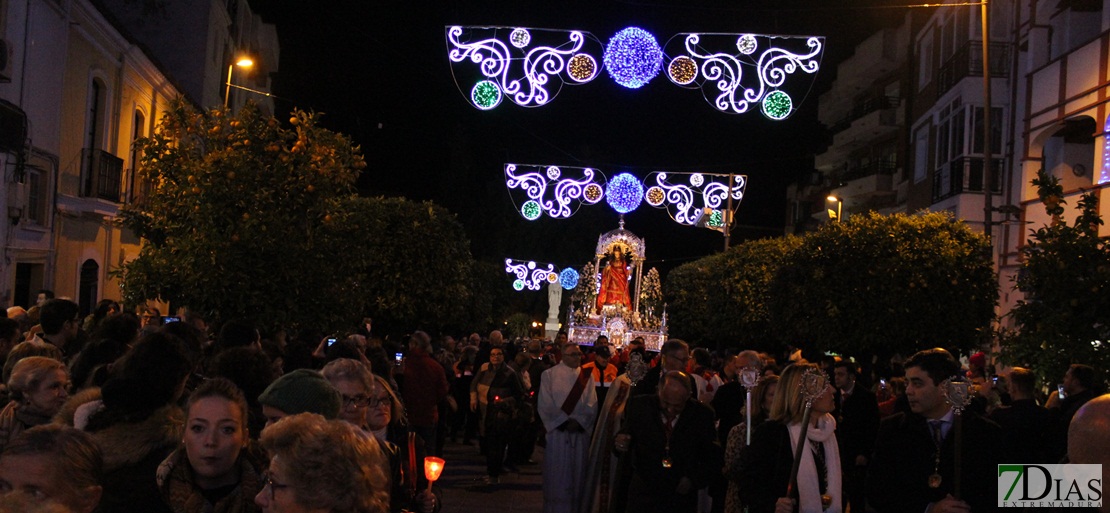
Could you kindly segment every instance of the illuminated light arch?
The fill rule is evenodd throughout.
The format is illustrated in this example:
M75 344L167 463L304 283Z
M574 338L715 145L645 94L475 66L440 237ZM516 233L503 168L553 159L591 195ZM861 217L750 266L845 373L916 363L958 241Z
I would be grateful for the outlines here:
M746 192L747 176L738 174L734 175L731 189L728 185L728 175L713 175L702 173L673 173L658 171L648 175L644 182L648 187L648 204L654 207L666 209L671 218L677 223L694 226L706 207L712 211L709 223L714 223L713 216L718 216L718 223L723 221L730 193L733 201L733 211L738 208ZM673 183L671 178L678 178Z
M511 27L448 26L446 32L449 59L455 81L464 93L483 81L488 81L496 85L505 99L524 107L536 107L545 105L559 93L563 84L578 84L592 81L597 75L597 56L602 54L601 41L587 31L555 30ZM495 107L501 102L488 106L480 105L472 95L469 99L472 105L486 111ZM594 72L586 73L591 62Z
M545 214L553 218L567 218L574 214L583 203L594 204L601 200L605 176L595 169L565 166L516 164L505 164L505 180L511 197L525 219L534 220Z
M665 52L676 60L685 57L696 63L699 72L697 78L682 86L700 89L706 100L719 111L732 114L746 114L755 104L771 120L787 119L796 110L797 102L809 93L820 65L824 49L824 38L816 36L777 36L754 34L710 33L684 33L672 37L665 46Z
M513 289L520 291L525 289L532 290L540 290L545 284L558 282L561 274L556 272L554 264L505 258L505 271L515 276L513 283Z

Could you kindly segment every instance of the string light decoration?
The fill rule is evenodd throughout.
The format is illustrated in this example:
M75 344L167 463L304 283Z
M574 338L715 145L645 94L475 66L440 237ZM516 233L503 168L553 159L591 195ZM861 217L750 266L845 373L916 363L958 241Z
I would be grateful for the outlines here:
M611 38L606 47L603 57L604 66L611 76L618 84L628 88L634 89L642 87L652 80L661 70L663 58L663 51L653 35L642 29L635 27L629 27L620 31Z
M534 261L525 261L506 258L505 261L506 266L505 270L509 273L515 275L516 279L513 283L513 288L519 291L526 288L530 290L538 290L547 283L554 283L559 280L559 274L555 272L555 268L553 264L549 264L538 263Z
M724 224L724 216L722 210L712 210L706 224L712 228L721 228Z
M690 82L684 83L672 76L672 81L681 86L700 89L706 100L719 111L732 114L744 114L756 104L768 119L785 120L796 110L794 98L804 98L812 86L824 52L824 38L815 36L781 36L721 33L711 34L686 33L674 36L665 44L666 54L673 56L672 64L684 58L691 60L698 72ZM794 79L787 85L787 77L809 75L806 80Z
M773 91L764 97L762 104L762 111L764 115L773 120L782 120L789 116L793 109L792 101L789 95L782 91Z
M477 83L474 87L471 93L471 99L475 106L482 110L488 110L494 108L499 105L502 99L502 95L500 87L494 82L488 80L484 80Z
M577 84L592 81L597 75L596 56L602 54L602 42L590 33L581 31L539 29L518 27L501 27L447 26L446 31L449 58L455 80L463 92L470 86L470 101L477 109L488 110L498 106L503 97L522 107L536 107L545 105L559 93L564 83ZM496 87L498 100L494 101L493 89L483 85L479 96L478 84L488 82Z
M560 285L566 290L572 290L577 287L580 278L579 273L574 269L569 267L562 270L559 276Z
M511 164L505 164L505 179L514 203L520 201L519 211L527 220L536 220L545 213L552 218L567 218L574 214L583 203L594 204L601 200L601 184L605 183L605 177L597 169L566 166Z
M636 209L642 201L644 192L642 185L639 180L630 174L626 173L620 173L608 184L605 194L608 204L619 213L624 214L628 213Z
M745 175L732 175L733 182L730 189L728 182L728 175L710 175L702 173L679 173L655 172L648 175L644 182L649 185L647 194L648 204L654 207L666 209L673 220L679 223L692 226L696 224L706 208L712 211L707 224L713 227L713 216L718 216L719 222L723 224L724 214L730 192L732 196L734 211L745 196L747 179ZM672 175L681 179L685 178L686 183L670 182Z
M521 209L521 214L528 220L532 221L538 219L542 214L542 210L538 202L534 200L530 200L525 202Z
M691 59L685 56L679 56L671 61L668 67L668 76L673 83L684 86L691 83L697 78L698 72L697 64Z
M567 72L574 81L580 83L587 82L593 79L597 73L597 63L594 57L584 53L575 55L569 60Z

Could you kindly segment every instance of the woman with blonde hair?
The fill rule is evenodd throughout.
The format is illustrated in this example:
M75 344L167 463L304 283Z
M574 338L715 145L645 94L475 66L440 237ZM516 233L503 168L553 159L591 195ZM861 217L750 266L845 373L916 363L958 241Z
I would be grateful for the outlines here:
M186 408L186 425L181 446L162 462L157 471L156 478L164 500L175 513L251 513L259 511L252 499L262 487L260 471L265 463L250 451L247 402L241 390L229 379L215 378L206 381L190 395Z
M264 486L255 497L255 503L266 513L277 513L287 511L301 511L335 513L386 513L389 509L389 493L385 457L374 437L368 436L350 423L338 420L328 420L317 414L303 413L287 417L264 429L261 436L261 444L271 457L270 467L263 480Z
M842 509L841 474L839 451L835 434L836 423L831 413L834 409L834 391L826 378L822 380L823 387L813 402L798 470L795 496L788 496L794 453L801 434L806 400L803 388L805 377L809 372L825 378L815 364L797 363L786 368L779 382L777 391L772 402L768 420L755 429L751 444L740 453L739 484L740 497L752 513L787 513L796 510L802 513L840 513Z
M32 356L21 359L14 366L7 384L11 400L0 412L0 451L4 448L10 440L23 431L32 427L49 423L68 398L69 379L65 365L56 359L39 356Z

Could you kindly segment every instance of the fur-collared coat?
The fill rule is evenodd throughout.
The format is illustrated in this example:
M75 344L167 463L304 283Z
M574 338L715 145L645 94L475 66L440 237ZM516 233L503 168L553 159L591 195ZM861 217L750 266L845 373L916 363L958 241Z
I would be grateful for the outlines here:
M188 459L185 449L181 447L174 451L159 467L157 473L158 485L166 502L175 513L256 513L261 510L254 504L254 497L263 487L260 465L254 462L248 450L243 450L235 464L239 472L239 484L225 496L214 503L210 503L201 490L195 483L194 473Z
M103 454L105 466L104 491L98 513L128 513L135 512L154 513L171 512L162 498L155 479L157 467L178 446L183 434L184 414L178 406L170 404L156 410L144 419L132 422L120 422L90 432ZM70 398L55 418L56 422L74 425L75 413L80 426L82 414L95 415L98 409L95 402L100 401L100 388L89 388Z

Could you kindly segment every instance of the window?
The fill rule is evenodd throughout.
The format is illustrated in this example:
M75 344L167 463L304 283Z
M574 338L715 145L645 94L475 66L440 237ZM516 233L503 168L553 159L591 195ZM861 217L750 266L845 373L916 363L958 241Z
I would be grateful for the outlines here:
M999 155L1001 152L1002 128L1002 107L992 107L991 112L991 151L993 155ZM985 153L983 147L983 114L984 110L981 106L974 109L973 128L973 142L972 153L981 154Z
M931 82L933 77L933 47L931 34L927 34L919 43L918 60L918 89L919 91Z
M917 184L922 182L927 178L928 158L928 150L929 125L925 124L917 129L914 136L914 158L913 183Z
M146 197L150 189L150 182L143 179L140 172L141 168L141 160L142 156L140 151L135 144L137 140L145 136L145 116L142 111L136 109L134 117L131 143L130 166L130 197L132 202Z
M43 226L46 224L46 197L45 176L44 172L40 169L32 167L28 167L26 172L27 196L27 201L25 215L27 221L36 225Z

